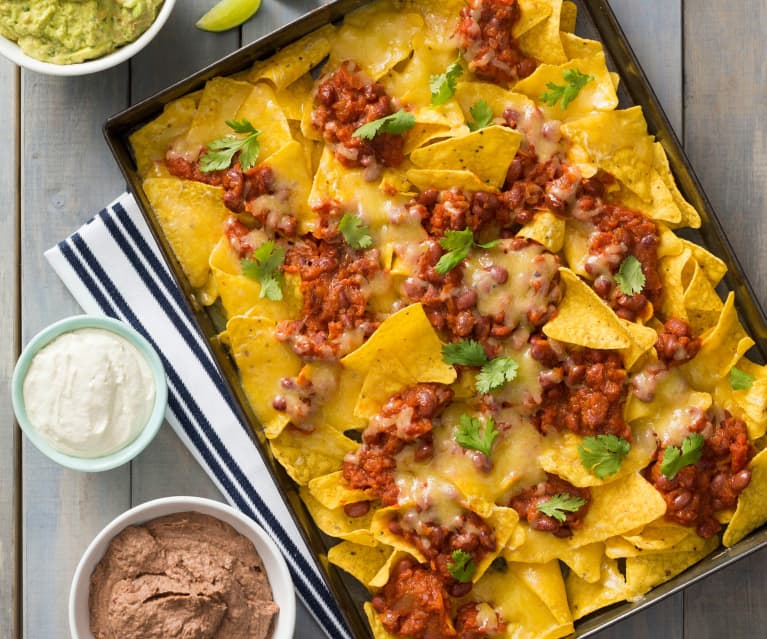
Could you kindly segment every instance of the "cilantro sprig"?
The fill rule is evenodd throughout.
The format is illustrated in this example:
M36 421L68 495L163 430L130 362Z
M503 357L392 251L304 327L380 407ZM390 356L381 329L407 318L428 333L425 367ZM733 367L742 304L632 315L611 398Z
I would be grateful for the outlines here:
M540 95L540 101L553 108L561 99L561 109L566 109L573 100L576 99L581 90L585 85L594 80L593 76L584 74L576 69L563 70L563 78L566 84L560 85L550 81L546 86L549 90Z
M459 549L452 552L451 557L447 564L448 571L459 583L467 583L471 581L476 571L476 566L471 554Z
M567 493L560 493L554 495L547 500L537 505L537 510L545 515L549 516L561 523L566 522L567 513L571 513L576 512L587 503L586 500L578 496Z
M629 255L622 261L618 271L615 276L616 282L621 293L631 296L641 292L645 285L646 279L642 269L641 263L634 255Z
M592 474L600 479L604 479L609 476L614 475L620 468L623 458L629 453L631 446L627 440L612 434L603 434L596 436L587 436L578 447L579 455L583 466Z
M486 127L493 121L493 113L492 109L486 100L480 99L475 102L469 109L473 121L468 123L469 128L472 132Z
M730 384L733 390L748 390L752 388L753 384L756 380L756 378L744 371L733 366L730 371Z
M372 245L373 241L367 226L363 225L360 217L347 213L344 214L339 223L339 229L347 243L355 249L364 249L368 248Z
M495 427L495 423L492 416L487 416L483 426L481 421L478 417L473 417L464 413L459 417L459 424L455 434L455 440L462 447L466 449L476 450L490 457L492 453L492 447L495 440L498 436L499 432Z
M681 448L674 446L670 446L664 450L663 458L661 464L661 471L663 475L672 480L680 470L687 466L695 464L699 461L702 455L705 442L704 436L699 433L691 433L683 440Z
M242 271L245 276L259 282L261 287L259 297L277 301L283 298L282 286L283 275L279 267L284 263L285 255L285 249L277 246L271 240L263 243L253 252L252 259L245 259L241 260Z
M463 73L463 69L460 63L460 57L446 68L445 73L430 76L431 106L437 106L442 105L454 96L458 79Z
M236 134L245 135L245 137L237 137L229 135L214 140L207 145L207 151L201 156L199 168L203 172L210 172L229 168L236 153L240 151L239 162L244 172L254 165L260 152L260 145L257 138L262 133L254 127L248 119L238 120L227 120L226 123Z
M477 391L484 394L501 387L506 383L516 379L519 367L517 362L512 358L503 356L489 360L482 344L473 340L463 339L455 343L445 344L442 348L443 361L448 364L478 367L482 367L477 376L475 384Z
M351 137L357 137L368 140L372 140L377 135L381 133L402 134L414 127L415 123L415 117L413 114L401 109L395 113L389 115L367 123L356 129Z
M448 230L440 240L440 246L449 252L443 254L435 266L435 270L442 276L460 264L468 255L470 250L473 246L477 246L481 248L492 248L498 244L498 240L485 243L475 243L472 229L465 229L458 231Z

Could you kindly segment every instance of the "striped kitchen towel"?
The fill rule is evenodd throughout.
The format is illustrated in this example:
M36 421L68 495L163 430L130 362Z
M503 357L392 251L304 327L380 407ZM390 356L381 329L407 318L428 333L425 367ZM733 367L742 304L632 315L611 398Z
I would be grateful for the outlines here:
M239 419L226 385L195 326L182 296L132 196L124 194L70 236L46 252L47 260L85 311L117 318L133 326L154 346L163 361L169 385L167 421L232 505L251 517L267 531L286 557L299 596L330 638L351 638L335 602L254 444L247 433L248 426Z

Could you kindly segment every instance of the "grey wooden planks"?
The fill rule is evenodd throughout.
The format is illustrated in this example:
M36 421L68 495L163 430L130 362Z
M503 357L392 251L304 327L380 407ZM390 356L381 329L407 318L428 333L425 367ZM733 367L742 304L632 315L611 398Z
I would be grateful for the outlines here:
M3 124L0 128L0 148L7 150L0 157L0 202L4 206L0 216L2 223L0 238L0 308L5 309L0 315L0 388L9 388L18 345L17 284L17 270L20 257L17 246L19 213L17 193L18 163L18 113L19 99L18 72L13 65L4 60L0 61L0 103ZM18 463L19 430L15 425L9 392L0 393L0 430L3 444L0 448L0 576L0 637L13 637L17 631L17 601L16 560L18 549L17 527L18 479L21 470Z
M767 76L765 34L767 30L767 0L739 0L725 4L711 0L700 0L684 6L685 78L684 107L685 146L692 163L762 304L767 304L767 218L764 212L767 201L767 135L765 131L764 106L767 99ZM758 553L689 589L685 594L685 637L690 639L763 637L767 632L767 609L764 605L764 593L767 588L767 549Z
M81 312L70 295L49 269L43 258L43 251L70 233L122 189L122 180L102 140L101 125L106 115L123 106L127 88L125 67L89 77L60 79L22 71L21 273L21 322L23 343L44 326L64 316ZM63 637L68 627L66 605L71 577L85 546L108 521L129 507L130 487L129 467L93 475L65 471L49 460L24 439L22 464L23 518L23 636L28 637Z

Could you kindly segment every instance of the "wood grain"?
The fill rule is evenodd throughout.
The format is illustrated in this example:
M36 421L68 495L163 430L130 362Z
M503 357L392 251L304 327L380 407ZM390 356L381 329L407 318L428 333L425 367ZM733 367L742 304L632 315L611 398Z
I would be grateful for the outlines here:
M70 233L123 189L123 182L102 139L101 126L106 116L124 105L127 95L127 65L93 76L77 78L53 78L22 71L22 138L23 160L21 178L22 294L21 313L22 339L25 344L35 332L58 318L81 312L69 294L45 263L42 252ZM67 602L71 577L85 547L102 527L130 505L130 480L128 467L97 474L76 473L62 469L24 440L22 462L23 520L23 636L31 638L65 637L67 626Z
M18 251L19 209L18 194L19 96L18 73L14 65L0 59L0 97L0 111L3 115L3 125L0 129L0 148L7 150L0 157L0 202L4 203L2 232L0 238L0 304L0 318L0 387L8 390L18 349L18 292L17 281L19 258ZM9 393L0 393L0 420L3 444L0 448L0 637L16 637L18 620L17 561L19 545L17 521L19 464L20 432L15 423Z
M764 106L767 99L767 72L764 36L767 29L767 0L738 0L724 4L711 0L699 0L694 3L685 3L684 20L685 61L685 111L686 151L762 304L767 303L767 217L764 212L767 201L767 136L764 125ZM763 637L767 626L767 610L763 602L763 594L767 588L767 550L762 551L690 588L685 595L685 637L690 639Z

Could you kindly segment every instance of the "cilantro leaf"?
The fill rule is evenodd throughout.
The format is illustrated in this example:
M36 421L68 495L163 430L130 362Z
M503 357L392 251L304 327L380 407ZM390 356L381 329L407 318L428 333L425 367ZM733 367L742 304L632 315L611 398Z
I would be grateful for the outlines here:
M730 383L733 390L747 390L751 388L756 380L755 377L738 368L733 366L730 371Z
M207 145L207 151L201 156L199 168L203 172L228 169L231 164L234 156L239 150L240 154L239 159L243 172L254 166L260 152L260 145L257 138L261 133L246 118L241 121L227 119L226 124L237 134L245 135L246 137L240 138L230 135L214 140Z
M444 74L430 76L431 106L438 106L443 104L453 97L456 89L457 79L464 73L460 63L460 58L448 66Z
M502 356L493 359L483 366L476 378L476 388L479 393L487 393L502 386L507 382L513 381L517 376L519 366L515 360L509 357Z
M370 236L368 227L363 225L359 217L347 213L340 219L339 228L346 242L355 249L365 249L370 247L373 242L372 237Z
M468 123L469 128L472 132L487 127L493 119L493 111L485 99L479 99L470 108L470 113L474 121Z
M476 450L490 457L492 452L492 446L499 433L495 427L495 423L492 416L488 416L485 421L484 428L481 429L482 424L479 418L473 417L466 414L462 414L459 419L459 424L455 436L456 442L462 447L468 449Z
M497 245L500 240L495 240L481 244L474 242L474 238L472 230L467 228L459 231L448 230L440 240L440 246L449 251L441 256L435 267L436 272L443 275L457 266L467 257L472 246L489 249Z
M488 361L484 347L478 342L473 340L463 339L458 342L443 345L442 350L443 361L448 364L455 364L469 366L484 366Z
M401 109L397 112L376 120L367 123L356 129L352 136L370 140L380 133L401 134L414 127L415 123L415 117L413 114Z
M459 549L452 552L451 557L447 564L448 571L459 583L469 583L475 574L476 568L473 558L471 554Z
M241 263L243 275L260 283L261 287L259 297L277 301L281 300L283 296L281 285L283 277L280 267L284 262L285 256L285 249L276 246L272 240L262 243L253 253L253 259L242 259Z
M646 279L642 269L641 263L634 255L629 255L623 260L615 277L619 289L621 293L631 296L641 292L645 285Z
M578 496L567 493L560 493L554 495L547 500L537 505L537 510L545 515L553 518L561 523L566 522L566 512L576 512L587 503L586 500Z
M627 440L611 434L602 434L595 437L588 435L578 447L579 455L583 466L599 479L603 479L616 473L619 469L623 458L629 453L631 446Z
M661 471L663 475L672 480L680 470L686 466L696 464L699 460L702 454L705 441L704 437L699 433L691 433L683 440L681 448L674 446L670 446L664 450L663 458L661 464Z
M566 110L569 105L578 95L583 87L588 83L594 80L593 76L584 74L575 69L563 70L563 78L567 84L561 85L551 82L546 85L549 91L545 92L540 95L540 101L553 108L561 98L561 108Z

